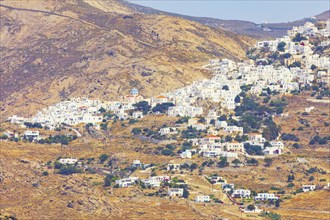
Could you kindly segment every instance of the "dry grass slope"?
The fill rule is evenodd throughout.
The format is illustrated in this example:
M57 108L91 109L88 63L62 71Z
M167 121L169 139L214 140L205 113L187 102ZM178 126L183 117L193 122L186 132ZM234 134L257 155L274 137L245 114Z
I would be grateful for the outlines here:
M44 107L69 97L82 96L107 100L128 92L131 87L138 87L145 96L155 95L162 92L183 86L196 80L209 76L209 73L202 71L198 68L212 58L222 58L241 59L245 57L245 50L253 41L249 38L207 27L197 23L180 18L163 15L149 15L134 12L129 8L114 0L110 1L81 1L77 0L65 1L47 0L49 1L2 1L0 6L1 14L1 73L2 113L5 118L14 113L31 114Z

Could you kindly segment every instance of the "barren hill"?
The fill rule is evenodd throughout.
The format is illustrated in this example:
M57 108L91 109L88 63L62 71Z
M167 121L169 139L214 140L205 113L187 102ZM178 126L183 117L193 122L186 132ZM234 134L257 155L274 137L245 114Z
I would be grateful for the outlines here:
M208 73L200 71L199 67L212 58L222 58L226 57L235 60L244 58L246 48L254 42L250 38L241 36L225 31L214 29L199 23L168 15L140 13L116 0L103 1L77 0L61 1L57 0L37 1L1 1L0 5L1 45L0 53L1 57L1 88L2 114L4 118L14 113L32 114L38 109L69 97L82 96L107 100L128 92L131 87L136 87L140 89L143 95L148 96L179 87L198 79L207 77Z

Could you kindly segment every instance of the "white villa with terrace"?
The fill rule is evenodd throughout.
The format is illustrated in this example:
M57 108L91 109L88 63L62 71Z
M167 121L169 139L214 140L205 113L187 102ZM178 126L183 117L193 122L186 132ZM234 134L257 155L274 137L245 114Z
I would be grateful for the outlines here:
M181 188L169 188L168 191L168 196L173 197L182 197L183 195L183 191L185 191Z
M134 185L135 183L139 178L137 177L128 177L130 178L118 179L120 180L115 180L115 183L118 184L119 187L128 187Z
M232 194L232 197L239 198L249 198L251 196L251 192L250 190L240 189L235 189Z
M255 198L256 201L271 200L277 200L278 198L278 197L274 195L276 194L265 193L258 193L256 197Z
M198 202L210 202L210 196L200 195L201 196L196 196L195 201Z

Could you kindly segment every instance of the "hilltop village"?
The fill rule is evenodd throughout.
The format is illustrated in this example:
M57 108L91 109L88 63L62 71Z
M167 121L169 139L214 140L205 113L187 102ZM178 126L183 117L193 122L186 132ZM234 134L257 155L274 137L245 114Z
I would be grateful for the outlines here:
M91 132L107 131L110 121L121 121L133 124L145 117L163 115L176 118L176 125L160 127L155 130L138 127L131 129L132 136L154 142L169 141L165 148L159 149L163 156L175 156L181 159L203 158L203 167L215 164L221 168L231 166L238 169L247 166L257 166L260 159L264 160L266 167L271 165L273 158L283 154L287 150L283 140L297 141L297 137L291 134L283 133L274 121L274 117L287 118L291 116L283 110L287 104L285 97L297 94L303 91L315 90L310 98L319 101L328 101L330 96L329 87L329 71L330 65L329 56L321 53L325 50L329 50L329 40L330 20L322 24L315 24L308 22L303 26L294 28L288 32L287 36L274 40L257 42L247 53L249 60L236 62L227 59L213 60L201 68L213 72L213 78L194 82L188 86L150 98L143 97L137 88L132 88L129 94L114 101L103 101L84 98L73 98L43 109L30 119L14 115L7 120L11 123L17 124L26 130L22 135L8 130L3 132L2 140L20 141L23 139L40 144L51 143L60 143L67 146L72 141L80 138L81 134L76 126L83 124ZM140 186L146 188L161 188L151 195L189 198L189 183L180 179L180 174L197 169L197 164L189 162L158 165L154 164L143 164L137 157L122 176L115 171L105 177L105 186L113 186L117 188ZM246 188L237 187L219 175L205 175L205 180L214 185L218 185L233 203L240 205L243 200L249 205L240 207L243 212L260 213L264 204L280 207L280 192L256 192ZM60 174L68 174L96 169L93 165L84 163L76 158L59 158L55 163L55 168L60 170ZM196 194L194 201L199 202L209 202L222 203L219 199L206 194ZM299 192L307 192L330 187L329 183L321 187L309 183L301 184ZM70 128L72 133L56 137L48 136L42 133L49 130L60 130L64 128ZM153 170L149 178L140 178L133 173L137 170ZM330 137L318 137L313 141L322 144L328 143ZM180 142L181 149L175 153L172 140ZM315 111L314 105L302 110L303 115ZM255 102L250 96L262 97L262 103ZM100 160L107 161L108 155L101 155ZM319 86L318 90L314 89L315 84ZM251 204L260 204L259 208ZM157 175L155 170L163 174ZM290 180L295 177L290 175Z

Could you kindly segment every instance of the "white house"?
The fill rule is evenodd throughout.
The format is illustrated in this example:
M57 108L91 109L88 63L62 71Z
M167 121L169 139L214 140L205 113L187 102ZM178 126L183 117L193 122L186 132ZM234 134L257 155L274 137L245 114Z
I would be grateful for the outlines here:
M244 144L236 141L231 142L227 143L226 144L226 150L232 152L243 152L245 151Z
M226 128L228 125L226 121L216 121L215 123L215 127L218 128Z
M13 116L8 118L8 121L9 119L10 123L18 124L22 124L27 120L23 117L18 117L17 115L13 115Z
M63 158L59 159L59 161L61 164L72 165L78 162L78 159L72 158Z
M132 162L132 166L135 167L142 167L143 164L139 161L141 160L135 160Z
M225 181L222 177L218 176L212 176L207 178L210 180L211 184L221 184L226 183L226 179Z
M272 147L276 147L280 149L284 149L284 143L281 141L271 141L270 143Z
M209 196L199 195L201 196L196 196L195 199L196 202L210 202L210 197Z
M168 116L170 116L174 117L179 116L183 117L186 116L191 117L195 117L202 114L203 113L203 109L202 107L186 106L180 105L182 106L175 106L169 107L168 112Z
M226 126L228 127L224 127L224 130L230 133L236 132L239 133L243 133L243 127L231 126Z
M143 112L139 111L136 111L132 113L132 117L135 119L143 118Z
M149 187L160 187L160 181L156 179L150 178L148 179L142 179L141 182L143 182L147 187L151 186Z
M151 100L151 106L153 107L157 105L158 104L160 104L165 103L169 101L168 99L169 98L163 95L160 95L156 97L152 97Z
M225 151L221 152L220 151L220 156L230 158L238 158L238 154L236 152L232 152Z
M232 190L233 188L234 190L234 184L224 183L222 185L222 189L227 192Z
M313 107L315 106L310 106L312 107L305 108L305 112L309 113L316 108Z
M166 128L162 128L159 130L159 134L161 135L165 135L170 134L171 130L169 127L164 127Z
M239 198L249 198L251 194L251 191L249 190L239 189L235 189L232 194L232 197Z
M128 177L130 178L119 179L121 180L116 180L115 183L118 184L119 187L126 187L134 185L135 183L138 179L138 177Z
M153 179L158 181L161 182L165 182L170 181L170 177L168 176L151 176L153 177L149 177L149 179Z
M19 137L18 133L16 133L12 132L8 130L4 132L3 135L7 136L9 138L18 138Z
M181 158L191 158L192 157L192 153L191 150L186 150L180 154Z
M39 135L39 131L26 130L24 134L25 138L30 139L32 139L39 140L40 136Z
M282 149L277 147L266 147L263 151L265 155L281 155L282 153Z
M203 137L201 141L201 144L210 144L219 143L221 140L222 139L218 136L212 135L208 135L204 137Z
M206 125L205 125L202 123L198 122L198 123L192 125L192 128L195 128L197 130L206 130Z
M168 191L168 196L172 197L176 196L177 197L182 197L183 195L183 191L185 191L181 188L169 188Z
M304 191L302 192L314 191L316 187L315 185L303 185L302 190Z
M262 135L263 134L255 133L250 133L252 134L248 134L249 138L249 141L248 142L252 145L259 145L263 147L263 145L266 141L265 137L264 139Z
M207 151L202 151L201 153L203 157L211 158L218 157L219 157L220 153L220 151L218 150L205 150Z
M276 194L264 193L258 193L256 197L255 198L256 201L271 200L276 200L279 198L274 195Z
M208 112L208 116L207 114L206 119L207 123L210 123L212 119L213 120L216 121L216 120L218 117L217 112L215 110L211 110Z

